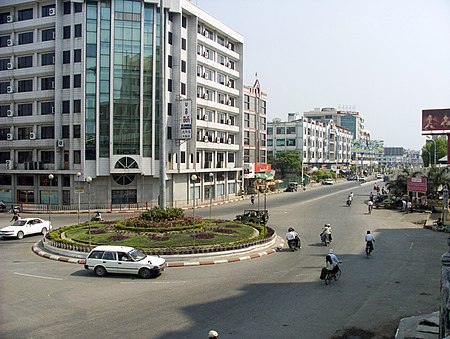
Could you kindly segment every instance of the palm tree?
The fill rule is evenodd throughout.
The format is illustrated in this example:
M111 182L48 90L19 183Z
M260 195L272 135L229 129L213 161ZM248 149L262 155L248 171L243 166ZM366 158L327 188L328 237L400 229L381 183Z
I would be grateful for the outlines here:
M412 169L408 168L404 168L401 173L398 174L396 179L389 181L386 185L386 186L390 193L396 196L398 195L402 195L407 194L407 181L408 177L424 176L423 175L421 171L413 171Z
M440 185L445 185L449 186L450 180L449 174L450 170L449 167L442 167L432 166L427 176L428 182L427 181L428 191L431 192L435 193L437 192Z

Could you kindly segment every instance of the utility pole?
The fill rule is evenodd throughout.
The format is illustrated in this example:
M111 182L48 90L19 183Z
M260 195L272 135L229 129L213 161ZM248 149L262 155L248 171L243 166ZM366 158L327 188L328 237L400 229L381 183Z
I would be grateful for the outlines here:
M160 44L160 63L161 67L160 74L160 95L159 120L160 124L159 137L159 167L160 171L159 175L160 177L159 184L160 182L159 197L159 205L162 209L166 207L166 182L165 178L166 174L166 121L165 84L165 70L166 66L165 61L165 19L164 0L160 0L160 35L161 39Z

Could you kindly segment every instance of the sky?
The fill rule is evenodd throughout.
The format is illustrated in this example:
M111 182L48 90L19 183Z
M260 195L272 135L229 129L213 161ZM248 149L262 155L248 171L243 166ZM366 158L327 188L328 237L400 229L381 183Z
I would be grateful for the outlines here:
M275 118L287 119L287 112L305 112L321 107L349 108L362 114L365 120L365 127L371 134L372 140L384 140L385 147L401 147L417 150L421 149L426 139L421 133L421 109L450 108L450 0L288 0L280 1L258 0L192 0L198 7L244 36L244 84L253 85L257 76L263 92L267 93L268 120Z

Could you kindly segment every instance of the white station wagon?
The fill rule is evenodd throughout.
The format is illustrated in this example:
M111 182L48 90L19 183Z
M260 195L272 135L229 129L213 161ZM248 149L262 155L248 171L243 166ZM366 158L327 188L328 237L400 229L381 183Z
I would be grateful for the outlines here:
M108 273L136 274L143 278L148 278L158 276L167 266L166 260L157 256L148 256L140 250L131 247L121 246L108 246L99 246L93 249L86 258L85 269L90 270L94 270L97 276L104 276Z
M21 239L26 235L32 234L36 234L40 233L44 235L52 228L51 222L38 218L25 218L14 221L12 225L0 229L0 236L5 237L18 237L16 238Z

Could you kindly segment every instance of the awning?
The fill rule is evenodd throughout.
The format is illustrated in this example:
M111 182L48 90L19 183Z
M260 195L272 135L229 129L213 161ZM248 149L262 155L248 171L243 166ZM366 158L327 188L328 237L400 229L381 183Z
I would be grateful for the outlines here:
M272 180L274 179L273 175L269 172L263 172L259 173L255 173L255 178L260 179Z

